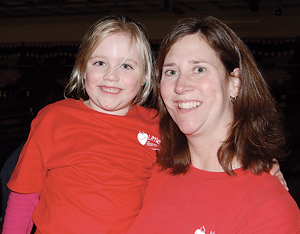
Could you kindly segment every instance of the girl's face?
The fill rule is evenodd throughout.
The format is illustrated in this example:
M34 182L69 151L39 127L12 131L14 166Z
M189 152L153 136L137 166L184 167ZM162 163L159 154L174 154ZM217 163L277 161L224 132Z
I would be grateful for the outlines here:
M133 100L141 88L143 81L139 55L136 46L131 41L129 35L122 33L115 33L102 40L91 55L87 63L85 83L86 91L90 99L84 103L96 111L122 116L126 115Z
M161 94L168 111L173 119L180 129L187 137L194 136L205 135L209 137L219 134L223 135L227 133L228 124L233 120L233 109L230 100L230 96L234 97L237 95L239 79L234 77L235 72L228 78L225 68L214 50L208 45L204 39L197 34L185 36L176 42L171 48L164 61L162 72L161 87Z

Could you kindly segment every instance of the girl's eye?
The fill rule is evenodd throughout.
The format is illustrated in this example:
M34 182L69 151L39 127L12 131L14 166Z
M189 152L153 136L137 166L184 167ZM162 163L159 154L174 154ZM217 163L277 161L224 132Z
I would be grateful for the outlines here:
M168 70L164 73L169 76L175 75L178 73L174 70Z
M196 73L200 73L205 71L206 69L202 67L198 67L195 69Z
M97 61L95 64L99 66L105 66L105 63L102 61Z
M128 64L123 64L121 67L125 69L132 69L132 67Z

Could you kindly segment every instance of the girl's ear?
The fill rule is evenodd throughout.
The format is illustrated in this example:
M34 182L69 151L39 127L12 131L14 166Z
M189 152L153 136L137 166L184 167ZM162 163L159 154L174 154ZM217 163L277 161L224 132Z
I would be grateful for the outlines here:
M241 82L240 77L240 70L239 68L235 68L230 74L231 86L232 88L231 89L230 96L233 97L237 97L239 92Z
M143 78L142 81L142 85L140 86L144 86L146 83L146 78Z

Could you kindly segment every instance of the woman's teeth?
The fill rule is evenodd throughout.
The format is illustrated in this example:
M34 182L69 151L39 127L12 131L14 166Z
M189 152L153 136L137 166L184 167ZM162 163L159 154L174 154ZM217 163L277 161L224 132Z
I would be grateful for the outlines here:
M187 103L179 103L178 105L179 109L189 109L194 108L200 106L201 103L199 102L189 102Z

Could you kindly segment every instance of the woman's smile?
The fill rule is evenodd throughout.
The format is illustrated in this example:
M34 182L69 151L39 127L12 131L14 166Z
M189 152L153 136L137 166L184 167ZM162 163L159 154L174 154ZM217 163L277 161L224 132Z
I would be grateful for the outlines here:
M178 105L179 109L190 109L198 107L201 105L201 102L197 101L192 101L190 102L178 102Z

